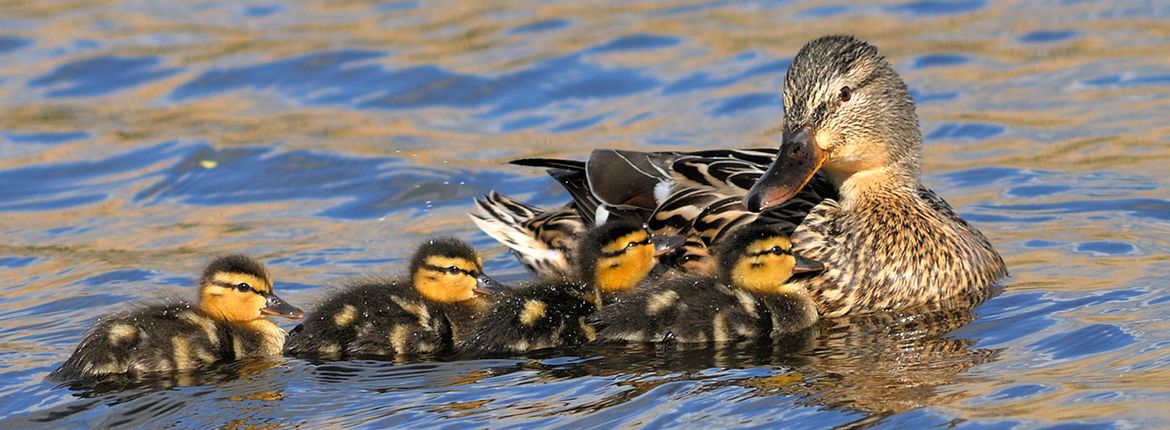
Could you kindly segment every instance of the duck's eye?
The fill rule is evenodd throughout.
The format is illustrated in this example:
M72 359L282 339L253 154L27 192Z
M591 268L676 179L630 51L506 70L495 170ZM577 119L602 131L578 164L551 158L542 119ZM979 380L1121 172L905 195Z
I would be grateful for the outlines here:
M848 86L843 86L840 91L838 96L840 102L847 102L851 99L852 89Z
M680 259L682 263L686 263L699 260L701 257L697 255L685 255Z
M241 292L246 292L250 290L251 290L251 286L247 283L239 283L236 287L237 290Z
M786 253L784 249L779 246L774 246L768 251L770 252L777 255L782 255Z
M631 249L639 245L639 242L629 242L626 247L627 249Z
M451 274L458 274L462 272L462 271L463 270L456 266L451 266L447 268L447 271Z

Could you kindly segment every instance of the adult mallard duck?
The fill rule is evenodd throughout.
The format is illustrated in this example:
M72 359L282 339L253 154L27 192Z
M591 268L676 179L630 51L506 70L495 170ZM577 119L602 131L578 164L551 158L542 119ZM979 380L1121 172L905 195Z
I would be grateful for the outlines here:
M785 108L784 141L778 152L755 150L722 150L687 153L648 153L597 149L583 166L590 192L605 206L651 210L651 223L676 215L703 237L715 237L742 223L772 223L794 226L792 236L796 252L824 264L827 270L802 282L818 304L822 317L890 310L969 307L987 298L993 285L1008 274L1004 262L985 237L955 213L945 201L920 182L922 139L914 104L905 83L874 46L850 36L827 36L809 42L799 51L786 75L783 97ZM521 160L519 164L555 167L554 160ZM714 195L716 200L682 198L688 193ZM663 210L674 201L685 210ZM708 223L705 218L732 221Z

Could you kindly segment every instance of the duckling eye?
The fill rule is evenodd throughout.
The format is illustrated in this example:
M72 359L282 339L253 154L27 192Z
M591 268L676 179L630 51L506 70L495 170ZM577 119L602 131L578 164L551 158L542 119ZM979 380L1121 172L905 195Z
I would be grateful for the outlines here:
M250 290L251 290L251 286L247 283L239 283L236 287L237 290L241 292L246 292Z
M453 274L458 274L462 272L462 271L463 270L456 266L451 266L447 268L448 273Z
M782 255L786 254L786 251L779 246L774 246L768 251L770 252L777 255Z
M637 242L632 242L634 241L630 242L629 242L626 247L627 249L631 249L639 245L641 243Z
M840 102L848 102L851 98L852 89L848 86L843 86L841 89L838 97Z

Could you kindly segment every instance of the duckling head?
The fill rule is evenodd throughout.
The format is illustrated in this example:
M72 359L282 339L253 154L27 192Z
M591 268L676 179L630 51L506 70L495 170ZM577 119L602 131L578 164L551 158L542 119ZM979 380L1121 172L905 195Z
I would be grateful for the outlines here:
M483 295L493 293L500 285L484 274L482 260L470 245L460 240L452 238L436 238L425 241L415 253L411 261L410 270L413 286L426 300L439 303L458 303L470 300L481 300Z
M762 225L747 225L736 230L722 247L719 255L724 282L755 294L772 295L788 295L799 294L801 287L787 282L794 274L819 272L825 268L821 263L806 259L793 252L791 244L786 234L778 227Z
M246 256L237 254L218 258L208 265L201 278L200 306L210 315L220 320L235 323L245 323L263 319L267 316L280 316L291 319L298 319L304 316L303 311L289 304L273 293L271 278L262 264Z
M657 257L664 255L683 245L684 240L683 236L654 236L641 224L625 222L611 222L598 227L591 231L579 245L579 273L584 280L592 283L603 293L617 293L631 290L649 274L657 262Z
M746 195L744 202L749 209L757 212L778 206L791 198L822 168L838 186L857 173L886 170L890 179L917 183L922 140L914 104L908 89L897 73L874 46L851 36L836 35L819 38L808 43L798 52L786 75L783 97L785 114L783 141L777 159Z

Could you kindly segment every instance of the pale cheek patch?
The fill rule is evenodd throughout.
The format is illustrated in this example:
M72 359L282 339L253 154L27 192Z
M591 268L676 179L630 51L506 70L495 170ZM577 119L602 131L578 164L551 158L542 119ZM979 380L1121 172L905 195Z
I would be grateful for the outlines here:
M132 325L124 324L116 324L110 327L108 337L109 341L115 346L120 344L123 342L135 339L138 334L138 329Z
M539 319L544 316L547 306L545 303L539 300L529 300L525 304L520 316L520 320L523 325L531 327L536 324Z
M657 315L664 310L670 308L675 304L679 297L678 292L671 290L653 295L648 301L646 309L647 314L651 316Z
M356 318L357 310L353 305L346 304L341 311L334 315L333 319L336 325L341 328L347 327Z

